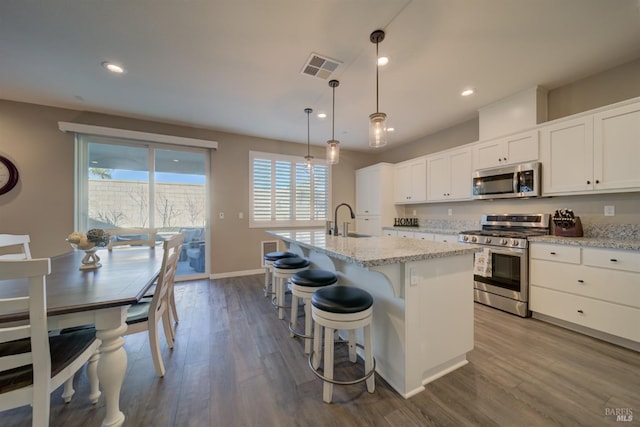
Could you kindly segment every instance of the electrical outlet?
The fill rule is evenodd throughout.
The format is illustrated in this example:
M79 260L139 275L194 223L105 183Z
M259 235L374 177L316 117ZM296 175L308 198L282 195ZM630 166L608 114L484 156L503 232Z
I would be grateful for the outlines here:
M615 206L611 205L605 205L604 208L604 216L615 216Z
M450 207L448 210L448 216L452 216L452 210Z
M220 211L222 212L219 212L219 219L224 219L224 212Z
M243 219L244 217L244 216L243 212L239 212L238 217L239 219Z
M413 216L416 216L417 215L417 211L415 209L411 212L413 212Z

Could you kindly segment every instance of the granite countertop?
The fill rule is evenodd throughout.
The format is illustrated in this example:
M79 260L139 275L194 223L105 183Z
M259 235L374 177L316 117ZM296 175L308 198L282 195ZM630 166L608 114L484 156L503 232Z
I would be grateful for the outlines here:
M327 235L323 229L315 229L311 230L289 230L269 231L265 233L285 241L296 244L307 249L311 249L337 259L364 267L372 267L460 255L473 253L482 250L480 246L468 244L445 243L386 236L377 236L356 238Z
M640 240L632 239L609 238L597 237L564 237L552 235L547 235L545 236L532 236L527 239L531 242L534 242L569 245L585 247L592 247L614 249L631 250L640 251Z

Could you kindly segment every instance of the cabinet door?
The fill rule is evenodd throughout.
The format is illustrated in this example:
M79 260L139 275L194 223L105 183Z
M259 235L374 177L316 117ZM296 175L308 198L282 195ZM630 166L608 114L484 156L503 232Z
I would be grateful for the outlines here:
M420 159L402 163L397 165L394 170L394 199L396 203L417 203L426 201L426 183L427 179L426 174L426 159Z
M474 151L474 155L475 169L482 169L494 167L506 164L506 158L503 152L503 140L491 140L493 141L484 142L475 146Z
M356 172L356 213L363 215L376 215L380 214L381 197L380 188L380 174L379 170L373 169L365 169Z
M596 190L627 189L640 187L640 103L625 106L594 115L594 174Z
M465 149L451 153L450 158L450 195L448 199L462 200L471 199L472 175L472 168L471 153L469 149Z
M381 220L380 216L356 216L356 229L357 233L375 236L378 236L382 234Z
M504 142L504 146L507 162L509 164L514 164L533 161L537 161L539 157L538 129L535 130L505 138Z
M410 165L407 163L403 163L395 166L394 171L394 201L397 203L405 203L409 202L410 198L410 172Z
M433 240L437 242L452 243L458 242L457 241L457 235L439 234L434 234L433 236Z
M426 201L426 186L427 184L426 159L423 158L410 164L410 178L411 192L410 196L412 202L422 202Z
M427 169L428 173L427 184L427 201L439 201L446 200L447 196L450 192L449 188L450 184L450 158L448 154L444 154L431 157L427 159Z
M565 193L570 194L578 192L586 192L593 189L593 126L592 117L584 117L570 120L544 127L540 131L540 144L541 158L543 165L542 171L543 181L543 194L547 195L559 193Z

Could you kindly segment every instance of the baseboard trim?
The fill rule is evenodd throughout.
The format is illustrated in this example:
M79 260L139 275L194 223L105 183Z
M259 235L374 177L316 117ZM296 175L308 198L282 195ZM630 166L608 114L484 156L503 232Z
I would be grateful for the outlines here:
M219 273L215 273L210 275L210 279L218 279L236 277L250 275L260 274L264 274L265 270L261 268L261 269L246 270L242 271L238 271Z

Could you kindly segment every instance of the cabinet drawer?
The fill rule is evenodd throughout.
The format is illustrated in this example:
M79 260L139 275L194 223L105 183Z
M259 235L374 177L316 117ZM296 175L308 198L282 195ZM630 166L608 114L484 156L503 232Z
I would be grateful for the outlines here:
M610 249L588 248L583 248L583 264L591 266L619 270L636 272L640 272L640 253L628 251ZM640 286L640 275L638 281L638 286Z
M433 234L424 232L414 232L413 234L413 238L416 239L421 240L425 240L432 241L433 239Z
M539 243L532 243L530 247L530 257L533 259L541 259L576 264L580 264L581 260L581 248L579 247L562 245L558 245Z
M397 230L397 236L399 237L410 238L414 238L414 232L410 231Z
M530 284L560 291L634 307L640 309L640 275L632 272L615 271L599 268L560 263L533 259L530 265Z
M623 306L579 296L542 288L535 286L531 286L530 293L530 309L533 311L617 336L640 342L640 309Z

